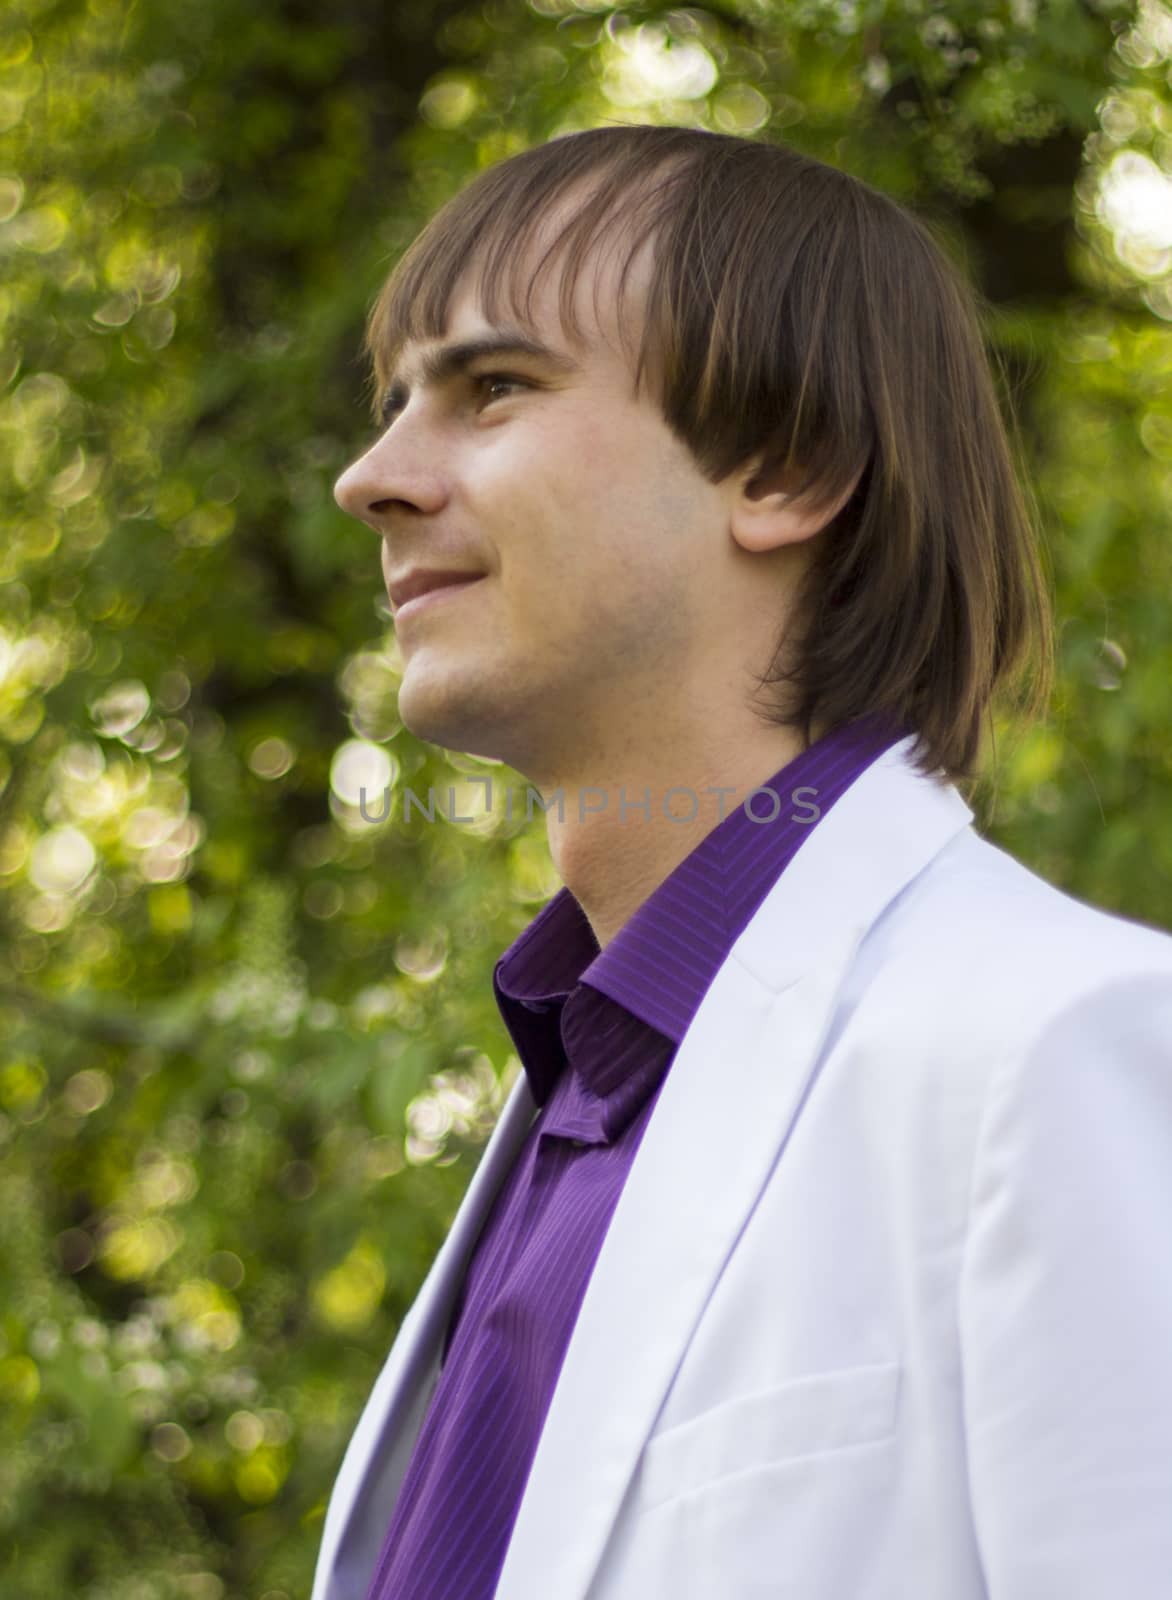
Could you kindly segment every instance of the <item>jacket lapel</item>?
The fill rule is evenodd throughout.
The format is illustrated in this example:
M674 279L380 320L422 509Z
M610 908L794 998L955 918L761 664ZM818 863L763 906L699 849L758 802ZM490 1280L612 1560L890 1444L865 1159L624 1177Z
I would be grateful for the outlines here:
M496 1593L496 1600L531 1600L536 1593L585 1600L630 1478L714 1284L779 1156L835 1018L835 1000L861 939L890 900L972 819L956 789L914 771L903 740L875 762L826 814L783 873L715 978L677 1052L619 1201L587 1289L542 1433Z
M525 1072L520 1071L468 1187L449 1232L400 1330L352 1437L335 1483L325 1521L311 1600L331 1600L364 1592L386 1532L388 1511L398 1492L438 1374L444 1335L465 1269L494 1199L526 1135L536 1109Z

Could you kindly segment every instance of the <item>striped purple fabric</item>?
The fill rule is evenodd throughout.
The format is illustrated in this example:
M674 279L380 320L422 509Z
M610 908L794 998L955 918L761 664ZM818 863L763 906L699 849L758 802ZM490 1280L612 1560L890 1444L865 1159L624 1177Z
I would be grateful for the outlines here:
M549 1405L596 1258L673 1057L707 990L738 937L819 818L872 762L905 732L870 716L825 735L728 814L650 896L602 952L571 891L560 889L496 964L493 990L540 1109L489 1214L453 1310L442 1369L393 1512L366 1600L488 1600L494 1593Z

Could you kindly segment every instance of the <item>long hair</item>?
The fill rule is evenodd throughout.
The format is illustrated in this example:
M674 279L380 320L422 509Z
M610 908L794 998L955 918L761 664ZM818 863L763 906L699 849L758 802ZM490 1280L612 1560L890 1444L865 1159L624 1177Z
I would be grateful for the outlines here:
M763 475L783 466L800 474L800 492L829 507L858 478L854 492L818 537L793 610L759 686L765 719L812 733L876 712L917 734L913 756L921 771L972 776L995 694L1029 677L1020 701L1027 715L1045 707L1052 682L1053 627L1032 500L1020 481L1015 437L1002 414L981 324L988 307L924 219L852 175L781 145L674 126L608 125L556 138L489 167L441 208L396 263L371 308L366 331L375 405L405 341L442 338L452 293L475 263L482 313L498 322L503 298L520 324L530 324L531 291L550 265L560 265L559 313L564 329L581 338L572 303L578 276L599 241L613 233L625 250L619 288L620 327L628 270L649 240L652 263L634 375L636 394L647 375L668 425L713 484L760 458ZM560 201L579 197L526 283L517 266Z

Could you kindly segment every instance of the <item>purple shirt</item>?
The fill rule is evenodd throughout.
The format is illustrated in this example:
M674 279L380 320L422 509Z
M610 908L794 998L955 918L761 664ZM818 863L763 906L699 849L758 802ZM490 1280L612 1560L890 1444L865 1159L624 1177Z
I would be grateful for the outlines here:
M497 1001L540 1109L486 1220L453 1310L442 1369L395 1506L367 1600L488 1600L494 1593L552 1395L596 1258L673 1057L706 992L736 941L818 819L874 760L904 733L869 716L824 736L728 813L653 892L602 952L578 902L566 887L558 892L498 961L493 977ZM646 813L634 811L630 826L646 826Z

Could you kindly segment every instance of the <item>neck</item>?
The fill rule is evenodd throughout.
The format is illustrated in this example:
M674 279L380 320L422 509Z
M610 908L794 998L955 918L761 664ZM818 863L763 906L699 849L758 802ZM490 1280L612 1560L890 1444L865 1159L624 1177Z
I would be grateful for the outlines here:
M647 898L720 822L805 748L798 730L758 724L756 738L740 740L733 749L714 747L674 755L668 764L629 759L624 763L594 764L589 774L537 784L546 813L549 848L557 872L583 908L601 948L612 939Z

